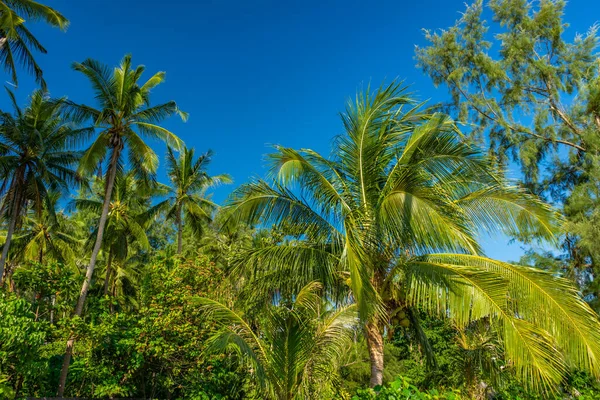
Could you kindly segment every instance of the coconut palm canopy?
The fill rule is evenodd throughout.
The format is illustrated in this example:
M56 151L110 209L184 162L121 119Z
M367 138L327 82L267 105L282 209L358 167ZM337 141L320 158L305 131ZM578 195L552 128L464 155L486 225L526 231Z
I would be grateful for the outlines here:
M464 138L453 121L444 114L430 113L414 103L400 83L393 83L357 96L342 116L345 133L336 138L331 157L327 158L309 149L296 150L279 146L270 157L273 183L260 180L244 185L235 192L228 206L229 222L274 225L296 239L255 251L250 257L266 262L272 269L285 268L288 276L300 287L325 269L332 276L348 273L352 297L357 303L365 328L374 370L371 384L380 384L383 368L383 332L391 313L399 308L420 307L434 314L451 318L460 326L481 318L490 317L501 326L508 356L517 366L518 374L540 390L558 384L570 364L598 374L600 327L597 317L569 282L545 272L485 258L476 236L482 232L507 232L553 239L557 220L553 210L518 187L509 185L485 157Z
M291 304L282 304L269 310L266 319L262 321L265 336L257 336L247 321L237 312L216 301L205 298L196 299L209 318L217 322L223 328L209 339L208 352L224 352L231 347L242 355L253 369L261 391L262 399L301 399L332 395L329 376L334 373L339 364L340 355L351 339L356 317L356 313L352 305L334 309L328 308L319 294L322 285L312 281L302 288Z
M43 78L43 71L34 58L32 50L46 54L46 50L25 24L27 20L36 21L40 20L52 26L65 30L69 22L61 13L50 7L31 0L2 0L0 4L0 62L6 71L10 73L13 83L18 84L17 71L17 64L21 64L29 73L33 74L38 82L45 88L46 84Z

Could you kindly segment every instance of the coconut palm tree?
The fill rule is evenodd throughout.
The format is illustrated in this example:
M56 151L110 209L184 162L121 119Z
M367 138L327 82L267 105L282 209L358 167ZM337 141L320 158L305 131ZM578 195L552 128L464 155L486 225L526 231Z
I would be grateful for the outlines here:
M113 270L112 269L113 263L120 264L135 254L132 248L139 252L148 251L150 246L146 232L147 225L157 213L148 212L153 196L163 192L160 187L148 187L137 180L132 172L124 174L118 172L115 182L106 222L103 249L106 259L104 294L108 294L109 284ZM99 179L96 186L97 190L92 197L74 199L71 205L79 211L88 212L99 218L102 212L105 189L103 181ZM88 246L92 246L97 235L97 228L88 237Z
M260 333L255 332L241 314L214 300L200 297L199 302L209 317L218 323L222 329L208 340L208 352L223 352L232 346L245 356L246 361L253 372L262 398L279 400L317 398L326 398L330 391L337 372L338 362L345 347L351 340L353 329L357 321L355 307L351 305L334 310L326 308L318 293L322 287L319 283L311 282L299 291L292 302L279 304L269 311L265 320L261 321Z
M83 241L78 238L76 233L71 225L71 221L63 214L55 211L56 203L62 198L62 193L52 192L47 195L44 209L41 215L33 212L28 213L24 218L22 232L14 240L13 254L16 259L22 261L38 261L41 265L47 258L75 267L76 251L83 246Z
M97 234L75 312L77 316L81 316L93 275L98 255L102 246L104 232L117 171L122 168L123 156L127 154L127 161L140 180L147 180L157 169L158 159L153 150L144 142L143 137L160 140L177 149L183 144L178 137L159 124L171 115L179 115L184 121L188 116L180 110L174 101L152 106L150 102L150 91L165 80L165 72L157 72L144 83L139 82L145 69L143 66L132 67L131 56L126 55L119 66L112 71L95 60L89 59L81 63L74 63L73 68L86 76L92 86L99 108L67 101L64 102L64 111L68 117L77 122L91 121L97 133L96 138L81 158L78 171L82 174L89 174L97 170L104 160L106 164L105 190L102 210L98 224ZM60 379L58 395L62 397L74 341L69 339Z
M14 115L3 112L0 116L0 176L3 180L0 190L4 195L1 211L8 224L6 238L0 259L0 284L9 251L13 234L20 224L27 208L32 207L37 218L41 219L49 191L60 191L68 189L69 185L75 183L78 179L76 172L73 168L79 160L79 152L68 151L69 147L77 143L78 139L90 132L85 129L75 129L60 116L60 101L51 100L45 92L38 90L33 92L25 109L21 109L17 104L14 94L7 90L11 102L14 108Z
M336 139L330 159L308 149L297 150L281 147L271 157L273 182L255 181L244 185L234 193L226 210L230 215L227 223L274 225L296 239L253 251L246 255L246 265L263 264L300 284L326 269L333 276L346 277L363 323L370 356L372 386L381 384L384 369L383 348L385 327L398 312L420 307L435 315L451 318L459 327L488 316L503 334L506 355L517 367L517 374L535 389L552 388L559 382L569 364L600 375L600 325L597 317L568 281L545 272L486 258L477 241L477 234L499 232L552 239L556 217L551 209L519 188L507 184L486 158L467 142L450 118L440 113L429 114L413 103L400 84L394 83L357 96L341 117L346 131Z
M211 176L207 174L206 170L212 158L213 152L209 151L194 160L194 149L183 148L178 157L174 155L173 150L169 147L167 151L168 174L171 182L168 198L156 205L155 209L165 210L167 219L175 221L177 228L177 254L182 254L182 239L184 223L191 227L194 234L198 236L202 234L203 226L212 220L212 214L219 207L206 196L207 189L222 184L232 183L231 177L226 174Z
M25 25L26 20L36 21L42 20L51 26L65 30L68 25L68 20L56 10L32 0L1 0L0 5L0 60L5 70L11 74L11 78L14 83L18 84L16 65L14 64L19 63L35 76L37 82L41 84L44 89L46 86L41 69L33 57L32 49L45 54L47 51Z

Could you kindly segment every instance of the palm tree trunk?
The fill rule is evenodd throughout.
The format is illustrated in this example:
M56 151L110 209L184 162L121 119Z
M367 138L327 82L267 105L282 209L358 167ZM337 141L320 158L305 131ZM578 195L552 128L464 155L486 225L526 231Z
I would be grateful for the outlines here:
M181 256L182 250L182 206L180 205L178 206L177 223L178 235L177 254Z
M56 296L55 294L51 296L51 300L50 317L50 325L54 325L54 309L56 301Z
M366 324L365 331L370 359L371 369L370 386L374 387L383 383L384 357L384 352L383 337L379 327L376 321L371 321Z
M112 272L111 266L112 264L112 246L109 247L109 252L107 265L105 278L104 287L104 296L108 295L109 284L110 276Z
M97 237L86 273L85 279L80 292L80 296L75 309L75 316L81 316L87 295L92 279L98 255L100 251L102 243L105 226L109 210L111 198L115 180L119 156L123 146L115 146L112 153L106 185L104 202L101 216L99 221ZM72 336L68 341L62 367L57 394L58 397L63 397L67 377L74 344L74 339Z
M15 188L11 213L11 216L6 238L5 243L3 247L2 254L0 260L0 287L3 283L4 273L4 269L9 249L16 224L17 219L18 215L18 203L20 200L20 190L17 188Z

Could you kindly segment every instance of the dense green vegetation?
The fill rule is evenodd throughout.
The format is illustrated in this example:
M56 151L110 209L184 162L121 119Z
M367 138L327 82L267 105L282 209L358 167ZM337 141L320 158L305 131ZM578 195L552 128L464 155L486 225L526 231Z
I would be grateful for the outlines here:
M449 105L420 104L397 81L358 93L341 115L342 133L334 139L329 157L309 149L273 148L268 176L239 185L221 206L210 199L210 188L233 182L227 174L209 175L207 168L214 156L210 151L199 155L163 124L169 117L187 118L174 101L155 105L150 91L165 80L165 72L148 74L127 55L115 69L91 59L72 64L94 91L86 104L50 97L29 48L45 51L26 28L24 15L64 29L68 23L60 13L30 0L4 0L0 2L0 57L16 83L15 52L41 85L22 107L11 90L6 95L13 109L0 111L0 175L2 251L0 261L0 398L35 397L234 399L600 399L600 336L598 266L598 216L600 111L597 99L600 89L596 29L570 43L563 38L563 2L546 0L531 4L518 0L476 1L450 30L425 33L430 45L416 50L417 63L435 84L448 86L451 94ZM510 264L485 257L477 237L494 233L563 250L564 254L530 252L521 260ZM165 144L168 182L157 182L159 159L147 140ZM505 176L509 161L522 166L523 180L511 183ZM481 16L487 6L496 26L491 31ZM465 130L455 121L470 122Z

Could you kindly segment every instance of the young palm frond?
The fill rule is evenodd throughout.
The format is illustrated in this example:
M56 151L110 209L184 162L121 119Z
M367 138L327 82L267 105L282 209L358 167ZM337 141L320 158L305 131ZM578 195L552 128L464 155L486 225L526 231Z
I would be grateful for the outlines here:
M337 364L346 345L350 342L353 330L357 320L354 305L334 310L327 309L318 293L322 288L320 284L312 281L298 292L293 302L272 307L263 321L261 335L257 335L240 314L213 300L205 298L198 299L208 318L218 323L222 329L209 340L208 352L221 352L232 349L242 354L252 369L264 399L293 399L316 398L327 394L335 380Z

